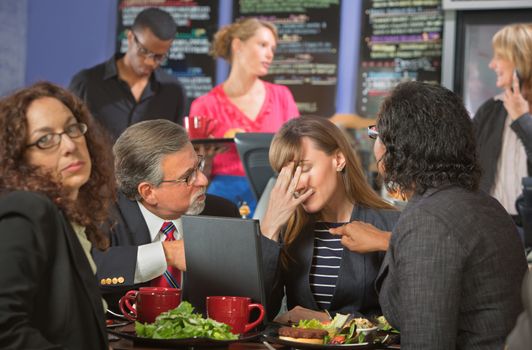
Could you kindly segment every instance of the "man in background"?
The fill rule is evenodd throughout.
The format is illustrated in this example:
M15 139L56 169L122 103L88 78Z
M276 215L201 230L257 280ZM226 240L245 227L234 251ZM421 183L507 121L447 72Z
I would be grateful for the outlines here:
M119 190L115 217L116 223L110 227L110 247L105 253L93 248L92 253L97 266L97 276L102 291L111 309L116 310L118 299L128 290L144 286L182 287L181 271L185 271L185 261L181 219L182 214L238 217L239 213L235 205L222 198L204 194L208 181L202 171L204 163L202 156L197 155L184 128L168 120L151 120L135 124L125 130L117 140L113 148L115 159L115 172Z
M156 8L148 8L139 13L135 19L132 27L127 32L128 49L124 56L118 53L107 61L88 69L82 70L73 77L69 87L73 92L86 102L92 114L109 132L113 141L130 125L145 120L161 118L181 124L186 102L186 96L183 88L176 78L168 74L159 67L166 59L177 30L175 22L167 12Z

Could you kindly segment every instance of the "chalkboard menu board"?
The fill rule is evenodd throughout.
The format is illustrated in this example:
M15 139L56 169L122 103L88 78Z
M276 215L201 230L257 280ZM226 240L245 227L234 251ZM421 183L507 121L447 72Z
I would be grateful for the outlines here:
M443 12L441 8L441 0L363 0L363 6L359 73L357 91L357 111L361 116L374 117L383 98L400 82L414 80L427 82L440 83L441 75L441 66L443 19Z
M235 19L243 17L257 17L271 21L277 26L279 33L279 40L274 61L265 80L287 86L293 94L301 114L314 114L328 117L335 113L339 32L340 24L339 0L233 0L233 15Z
M163 1L159 0L121 0L119 4L118 17L118 30L117 47L120 52L127 52L127 31L132 25L136 15L147 7L157 7L170 13L178 26L178 32L171 47L168 60L162 66L168 73L178 78L186 90L189 104L195 98L204 94L213 88L215 76L215 60L208 54L212 38L218 27L218 1L204 0Z

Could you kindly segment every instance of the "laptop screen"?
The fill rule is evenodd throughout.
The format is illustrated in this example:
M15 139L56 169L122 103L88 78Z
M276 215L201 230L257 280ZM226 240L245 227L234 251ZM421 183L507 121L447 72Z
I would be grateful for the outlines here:
M267 309L263 280L259 222L255 220L207 216L186 216L182 216L184 238L185 254L187 269L185 276L183 299L188 301L195 307L196 311L206 314L205 305L205 297L210 296L241 296L250 297L252 301L260 303Z

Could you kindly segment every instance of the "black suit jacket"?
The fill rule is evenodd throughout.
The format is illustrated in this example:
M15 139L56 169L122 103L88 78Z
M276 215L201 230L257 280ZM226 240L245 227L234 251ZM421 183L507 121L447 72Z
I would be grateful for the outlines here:
M281 245L265 237L261 240L263 252L265 286L270 297L268 314L271 320L278 313L284 292L286 293L288 310L298 305L313 310L320 310L312 294L309 280L314 244L314 237L313 224L308 224L294 242L290 245L289 255L292 259L288 268L282 268L279 257ZM344 249L335 289L329 311L333 313L374 315L380 312L376 292L374 286L374 281L380 268L384 253L374 253L360 254ZM351 216L351 222L356 220L369 223L382 230L391 231L400 213L394 210L379 210L355 206Z
M121 193L119 193L116 207L114 208L116 223L112 225L109 231L111 246L107 251L103 252L93 248L92 254L97 266L97 275L102 292L112 310L117 310L118 300L129 290L138 288L148 283L134 285L135 271L136 267L138 246L152 243L148 228L136 201L131 200ZM205 208L200 215L235 217L239 216L237 207L227 199L207 194ZM110 279L111 284L107 283Z
M477 111L473 120L476 139L479 163L482 169L482 174L480 188L489 193L492 189L497 171L497 165L501 154L504 128L507 112L501 100L491 98L482 105ZM510 124L511 128L524 145L527 156L528 175L532 176L532 119L531 114L527 113L522 116Z
M40 194L30 192L16 191L0 197L0 289L0 349L108 349L102 302L97 283L85 254L75 233L58 208L46 197Z

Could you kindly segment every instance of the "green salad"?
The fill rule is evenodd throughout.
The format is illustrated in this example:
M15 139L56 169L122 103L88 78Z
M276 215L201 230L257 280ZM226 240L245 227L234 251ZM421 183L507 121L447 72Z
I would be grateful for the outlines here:
M329 333L324 339L324 344L344 344L363 343L365 340L365 334L356 332L357 327L354 319L349 320L350 315L346 315L337 313L331 321L325 322L321 322L317 319L301 320L294 327L300 328L321 329L325 330Z
M208 318L203 318L201 314L193 312L195 308L189 303L183 300L177 308L158 315L154 323L149 324L145 324L138 322L134 323L137 336L141 337L157 339L180 339L198 337L208 338L218 340L233 340L238 338L238 336L230 332L230 326Z

